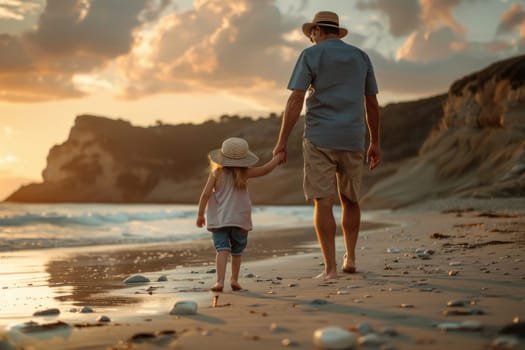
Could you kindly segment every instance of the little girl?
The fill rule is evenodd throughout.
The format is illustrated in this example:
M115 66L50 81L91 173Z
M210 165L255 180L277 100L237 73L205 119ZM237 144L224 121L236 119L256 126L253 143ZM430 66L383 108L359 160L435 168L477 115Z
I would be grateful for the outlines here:
M270 161L259 167L251 167L259 161L258 157L249 150L248 142L241 138L228 138L222 144L222 148L211 151L208 156L211 169L207 182L200 197L196 226L202 227L207 223L207 229L212 232L213 240L216 251L216 266L217 280L211 290L215 292L222 292L224 285L228 257L231 253L231 287L233 291L243 290L238 281L242 253L247 244L247 233L252 229L251 210L251 204L247 188L247 179L265 175L272 171L276 166L284 160L284 152L276 154ZM206 208L206 219L203 217Z

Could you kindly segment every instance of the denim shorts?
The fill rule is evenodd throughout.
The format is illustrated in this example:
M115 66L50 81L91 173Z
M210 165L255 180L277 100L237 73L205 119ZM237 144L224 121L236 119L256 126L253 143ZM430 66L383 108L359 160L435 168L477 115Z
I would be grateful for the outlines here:
M240 256L247 245L247 238L248 234L243 228L229 226L227 227L216 228L212 229L212 236L214 244L216 251L230 251L232 256Z

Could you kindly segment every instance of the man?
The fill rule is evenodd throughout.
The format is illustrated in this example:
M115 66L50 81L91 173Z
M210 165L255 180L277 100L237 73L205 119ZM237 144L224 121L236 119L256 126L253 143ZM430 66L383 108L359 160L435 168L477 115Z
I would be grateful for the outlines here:
M364 159L366 126L370 134L370 143L367 153L367 158L371 171L380 163L379 128L379 108L376 96L378 91L372 65L366 53L354 46L347 44L341 40L348 32L345 28L339 27L339 19L336 13L325 11L316 14L312 22L303 24L302 31L315 45L303 50L296 64L287 88L292 91L287 102L277 143L274 149L274 154L284 151L286 156L288 138L300 115L307 89L305 124L303 142L304 168L304 181L303 186L306 199L314 201L314 225L325 263L325 271L317 277L328 279L337 278L336 251L335 243L336 225L333 213L334 195L338 193L342 211L341 226L343 232L346 252L343 259L342 271L348 273L356 272L355 251L360 223L359 193Z

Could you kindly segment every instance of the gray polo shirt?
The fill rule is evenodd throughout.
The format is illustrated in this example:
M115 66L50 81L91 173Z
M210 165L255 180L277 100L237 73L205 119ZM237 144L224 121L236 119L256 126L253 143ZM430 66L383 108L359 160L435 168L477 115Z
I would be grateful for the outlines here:
M364 95L375 95L379 93L371 61L365 52L354 46L348 44L339 39L328 39L303 50L296 64L287 89L304 91L309 90L309 94L306 100L306 111L304 137L317 146L335 149L358 151L365 151L364 143L366 130L365 118Z

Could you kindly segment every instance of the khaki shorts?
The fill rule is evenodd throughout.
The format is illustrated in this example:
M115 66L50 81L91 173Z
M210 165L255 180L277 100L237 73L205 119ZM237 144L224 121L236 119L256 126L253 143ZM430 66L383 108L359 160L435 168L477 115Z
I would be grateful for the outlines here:
M353 202L358 202L361 183L364 155L362 152L358 152L325 148L316 146L306 139L303 139L304 175L303 188L305 196L307 200L330 197L337 193L337 190L341 193L349 200Z

